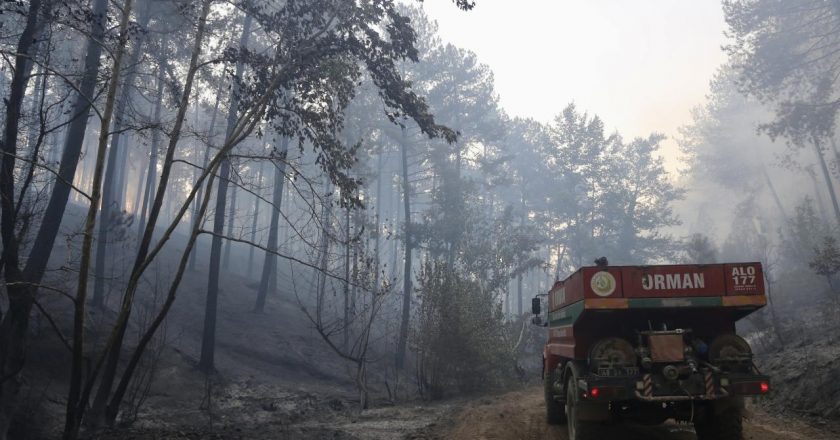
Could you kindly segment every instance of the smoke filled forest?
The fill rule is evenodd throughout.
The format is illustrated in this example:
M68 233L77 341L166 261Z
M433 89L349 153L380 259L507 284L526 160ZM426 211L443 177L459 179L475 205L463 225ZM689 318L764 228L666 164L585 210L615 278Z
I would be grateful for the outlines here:
M743 439L840 439L840 227L840 114L840 5L834 0L724 0L716 3L726 37L715 48L723 62L698 79L705 86L676 129L623 130L572 95L564 102L528 98L551 107L552 118L526 116L508 109L493 67L472 50L448 41L428 7L455 16L469 31L493 0L10 0L0 2L0 128L0 271L0 439L373 439L572 438L544 422L543 393L545 329L532 313L532 297L543 298L555 284L605 256L611 266L761 262L768 305L737 322L737 330L751 345L757 368L772 378L772 394L747 400ZM656 434L623 433L595 438L707 439L689 425L671 423ZM562 56L565 45L588 45L583 34L577 41L550 41L562 71L596 68ZM538 2L528 14L542 15Z

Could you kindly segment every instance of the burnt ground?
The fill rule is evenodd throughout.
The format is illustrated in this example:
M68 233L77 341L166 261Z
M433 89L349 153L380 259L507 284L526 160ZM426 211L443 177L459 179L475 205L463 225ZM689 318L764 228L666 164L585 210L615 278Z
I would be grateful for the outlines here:
M827 420L840 420L840 383L837 379L840 374L840 337L831 335L827 337L810 337L806 335L800 339L789 342L786 346L761 355L757 360L763 369L771 375L775 392L764 402L764 406L769 410L781 416L805 417L817 423L822 423Z
M397 404L389 400L385 383L390 379L379 377L373 381L374 399L371 409L360 411L351 380L351 367L330 356L300 321L289 327L295 304L277 297L270 302L274 315L255 315L231 295L224 295L225 312L219 334L218 373L209 377L196 370L198 333L202 313L191 313L199 295L192 293L173 317L168 345L158 358L153 381L135 420L114 430L86 435L88 439L118 440L187 439L351 439L368 440L391 439L567 439L564 428L546 425L541 387L532 385L518 391L438 402L425 402L411 395L412 384L405 378ZM820 392L830 396L831 385L824 385L834 370L835 341L812 341L788 346L783 352L761 354L762 368L774 377L774 394L757 405L751 405L745 431L747 440L819 440L840 439L840 424L828 409L837 406L837 400L817 398ZM27 438L56 439L63 411L62 363L51 362L42 345L30 383L50 377L43 389L33 386L33 393L39 400L37 426ZM670 424L659 428L622 426L604 430L602 439L695 440L691 426ZM250 331L238 330L250 325Z
M246 398L230 396L213 421L207 414L196 415L205 425L142 426L101 434L92 438L112 440L121 439L343 439L368 440L390 439L503 440L511 439L534 440L563 440L568 438L563 426L546 425L541 387L535 386L524 390L470 399L462 399L441 403L386 406L360 412L343 409L335 403L302 396L278 396L273 399L251 400ZM745 440L837 440L840 434L836 425L814 426L796 418L782 418L771 416L764 410L751 406L745 424ZM696 436L689 425L671 423L656 427L625 425L603 428L599 434L603 440L695 440ZM290 410L299 416L290 418ZM265 405L276 405L269 410Z
M541 387L534 387L527 390L509 393L498 396L482 398L466 403L454 421L454 425L446 434L446 438L454 440L480 439L485 440L519 439L536 440L562 440L568 438L564 426L550 426L545 423L545 412ZM813 427L797 419L782 419L768 415L764 410L751 406L745 424L745 440L835 440L840 438L840 430L836 430L840 425ZM657 427L650 427L623 425L603 429L599 434L601 439L640 440L692 440L697 439L690 425L672 423Z

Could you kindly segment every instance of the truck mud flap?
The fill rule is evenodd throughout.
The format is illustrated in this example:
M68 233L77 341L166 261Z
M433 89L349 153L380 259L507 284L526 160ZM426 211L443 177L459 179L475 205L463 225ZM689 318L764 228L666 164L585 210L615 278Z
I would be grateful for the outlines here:
M610 412L609 403L605 402L594 402L582 400L577 402L577 412L579 420L587 422L602 422L610 420Z

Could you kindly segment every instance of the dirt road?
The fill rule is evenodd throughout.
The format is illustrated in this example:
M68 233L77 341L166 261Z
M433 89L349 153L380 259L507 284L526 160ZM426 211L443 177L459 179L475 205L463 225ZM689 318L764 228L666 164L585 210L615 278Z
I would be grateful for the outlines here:
M512 439L533 440L567 440L565 427L547 426L545 419L542 391L539 387L525 391L509 393L496 397L483 398L467 404L456 418L455 425L446 437L455 440L508 440ZM745 424L745 440L836 440L840 438L840 434L813 428L796 421L778 421L760 412L752 410ZM605 440L696 440L692 426L671 424L655 428L627 426L606 429L600 437Z

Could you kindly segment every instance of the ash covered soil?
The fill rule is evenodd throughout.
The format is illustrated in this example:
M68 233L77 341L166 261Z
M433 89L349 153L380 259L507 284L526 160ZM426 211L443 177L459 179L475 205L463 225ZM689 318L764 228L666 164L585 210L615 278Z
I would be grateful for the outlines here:
M446 433L445 438L456 440L479 439L487 440L506 439L541 440L546 439L559 440L568 438L564 426L550 426L546 424L542 392L539 386L523 391L513 392L498 396L483 398L466 403L455 418L453 427ZM831 426L813 427L797 419L782 419L776 418L757 408L751 406L744 424L746 440L835 440L840 438L840 431L833 431ZM632 440L696 440L692 426L672 423L656 427L625 425L604 428L599 434L601 439Z
M782 417L789 416L807 417L816 423L825 424L829 420L840 420L840 381L835 380L840 374L840 337L833 335L826 337L812 337L804 334L800 339L789 343L784 349L760 355L757 360L761 367L770 374L774 385L774 391L764 403L767 408Z
M546 425L541 387L495 395L431 404L406 404L389 406L358 412L337 400L322 401L313 396L276 395L272 398L232 393L239 387L231 387L232 394L226 394L215 416L210 417L207 412L198 412L177 422L159 414L157 426L144 426L98 435L97 439L346 439L439 439L464 440L543 439L562 440L568 438L564 427ZM751 405L745 423L745 440L834 440L840 438L836 425L814 426L799 419L775 417ZM604 428L600 433L601 439L642 440L696 440L693 430L689 425L671 423L657 427L625 425ZM270 390L254 388L261 393ZM170 427L166 427L169 422L176 422ZM171 417L177 413L169 410Z

